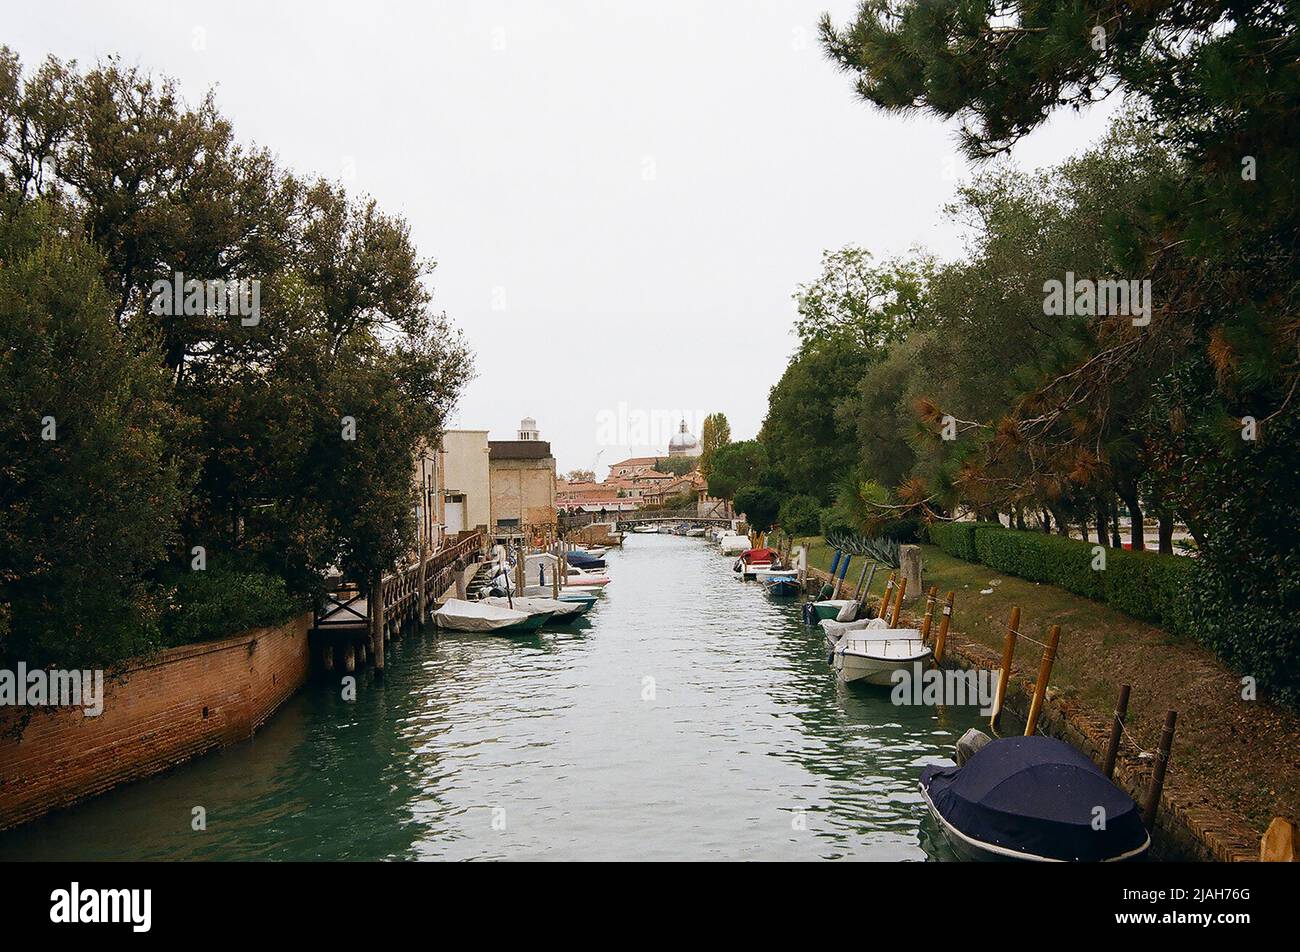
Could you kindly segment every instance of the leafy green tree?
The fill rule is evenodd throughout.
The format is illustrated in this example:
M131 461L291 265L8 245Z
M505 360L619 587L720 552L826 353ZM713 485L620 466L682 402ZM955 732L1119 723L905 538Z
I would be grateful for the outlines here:
M701 441L701 453L698 464L698 471L707 479L711 472L714 457L720 447L727 445L731 442L730 428L725 414L721 412L716 412L706 417L702 426Z
M777 522L781 501L779 493L771 487L760 485L746 485L737 490L734 499L734 506L737 512L743 514L751 530L763 533L768 532Z
M890 261L882 265L875 265L869 252L852 245L838 250L823 252L821 274L811 283L798 286L795 295L799 316L795 325L801 352L815 345L840 340L845 341L865 353L876 353L904 337L915 324L928 280L934 268L933 262L925 256Z
M792 495L782 501L779 510L778 522L783 531L792 537L812 535L818 531L820 522L821 505L816 497L809 495Z
M853 420L837 412L846 400L851 400L872 358L852 338L837 336L812 340L794 355L780 379L769 391L768 410L758 438L769 448L773 464L792 491L827 499L836 476L858 460L858 448Z
M731 501L742 486L766 484L768 478L769 456L766 448L759 440L747 440L720 446L714 457L713 467L708 479L708 493L713 497Z
M1109 502L1098 487L1109 480L1120 494L1135 500L1138 472L1149 491L1160 491L1156 511L1182 514L1200 545L1198 599L1206 628L1237 625L1246 612L1287 624L1297 608L1287 591L1274 589L1251 601L1236 572L1244 552L1274 566L1284 563L1300 528L1300 503L1276 476L1293 456L1300 325L1294 318L1300 295L1294 251L1300 231L1300 104L1293 65L1300 60L1300 36L1290 6L1276 4L1190 5L1169 0L1136 6L1114 2L996 4L976 8L956 1L891 3L870 0L844 29L824 18L822 32L828 52L855 77L858 93L881 108L903 112L921 109L962 120L963 145L974 156L1002 153L1064 106L1078 107L1118 90L1128 95L1142 121L1170 148L1172 161L1128 205L1089 199L1094 220L1078 234L1107 246L1117 275L1149 279L1159 296L1148 324L1134 325L1125 313L1072 324L1018 380L1013 410L986 431L989 452L974 473L982 484L1060 501L1092 492L1099 536L1105 537ZM1244 505L1229 519L1207 515L1226 497L1204 497L1230 471L1245 498L1288 501L1285 505ZM1168 451L1189 433L1220 433L1230 418L1249 451L1207 439L1193 456ZM1144 390L1166 394L1166 414L1147 421L1132 401ZM1263 635L1251 644L1274 661L1289 649ZM1270 663L1272 688L1288 691ZM1154 473L1153 465L1182 468Z
M167 435L187 424L167 402L166 375L140 342L123 337L114 320L113 304L101 282L103 258L71 228L64 210L44 200L17 206L10 192L0 213L0 440L5 447L0 470L0 662L77 668L102 666L158 646L159 592L151 580L176 536L176 520L183 501L186 472L169 451Z

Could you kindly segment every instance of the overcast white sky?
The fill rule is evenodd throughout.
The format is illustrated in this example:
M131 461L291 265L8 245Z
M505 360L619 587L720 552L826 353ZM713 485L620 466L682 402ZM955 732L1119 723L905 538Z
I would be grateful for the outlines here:
M6 6L0 41L19 51L29 68L49 53L86 64L116 52L128 63L173 76L191 102L211 87L240 139L269 146L292 170L339 179L408 219L422 254L436 259L435 302L465 330L476 354L477 377L462 400L455 424L511 439L522 415L535 416L563 471L653 450L653 446L615 445L648 419L723 410L737 439L753 436L790 351L793 287L816 276L821 250L855 242L884 257L920 244L946 257L961 250L961 235L941 212L967 168L954 154L954 131L928 118L885 117L857 99L816 43L816 21L824 9L843 22L856 0L769 0L765 2L365 2L50 2ZM1038 167L1077 153L1102 133L1106 112L1056 118L1018 148L1018 164Z

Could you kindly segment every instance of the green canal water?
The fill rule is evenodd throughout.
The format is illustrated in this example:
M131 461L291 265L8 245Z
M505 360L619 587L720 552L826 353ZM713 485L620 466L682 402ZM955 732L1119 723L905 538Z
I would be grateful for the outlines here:
M718 551L703 540L638 534L609 556L611 584L581 626L522 639L463 634L404 638L390 648L388 675L382 686L362 677L357 701L348 703L330 683L312 683L285 705L253 739L0 836L0 859L285 860L472 859L522 860L817 859L918 860L952 858L925 812L916 781L923 765L948 760L958 735L980 722L975 708L895 707L886 690L840 686L826 664L821 632L801 625L797 604L771 602L756 583L740 583ZM195 806L206 808L207 831L190 829Z

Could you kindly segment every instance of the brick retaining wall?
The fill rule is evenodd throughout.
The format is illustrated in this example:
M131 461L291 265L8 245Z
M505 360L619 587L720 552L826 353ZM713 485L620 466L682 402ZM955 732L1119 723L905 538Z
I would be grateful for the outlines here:
M309 670L308 633L314 619L310 611L279 627L250 630L230 638L171 649L125 670L122 677L105 678L103 714L86 718L80 708L34 713L20 736L0 736L0 830L17 825L122 784L163 771L203 753L250 737L267 718L306 681ZM11 725L16 711L0 712L0 731Z

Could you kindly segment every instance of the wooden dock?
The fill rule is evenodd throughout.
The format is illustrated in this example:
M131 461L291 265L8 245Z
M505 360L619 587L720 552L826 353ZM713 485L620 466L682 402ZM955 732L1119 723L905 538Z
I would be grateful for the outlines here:
M411 625L421 626L428 617L437 599L458 582L466 568L480 560L485 541L482 533L475 533L382 579L368 591L356 586L343 588L327 595L317 609L310 635L311 650L324 671L342 670L351 673L371 663L380 677L384 669L384 645ZM371 597L377 587L378 598Z

